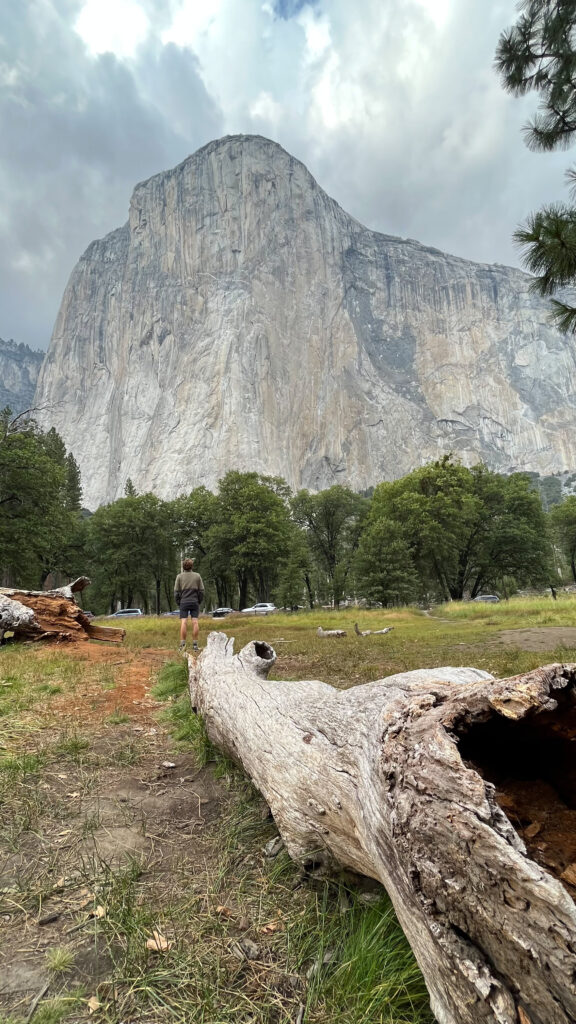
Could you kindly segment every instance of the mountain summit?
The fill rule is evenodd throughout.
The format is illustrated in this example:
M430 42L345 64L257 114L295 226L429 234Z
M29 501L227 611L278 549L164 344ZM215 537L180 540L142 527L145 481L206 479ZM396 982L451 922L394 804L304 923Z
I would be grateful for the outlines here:
M135 186L127 225L90 245L75 268L64 295L36 394L45 426L55 426L79 462L88 506L122 496L126 480L168 498L203 483L210 488L230 468L283 476L294 487L324 488L338 481L359 489L400 475L451 450L469 465L482 459L497 470L530 469L545 473L576 467L576 346L547 323L547 304L530 290L530 277L517 270L455 258L416 242L373 232L345 213L318 185L304 166L272 141L254 136L232 136L208 144L175 168Z

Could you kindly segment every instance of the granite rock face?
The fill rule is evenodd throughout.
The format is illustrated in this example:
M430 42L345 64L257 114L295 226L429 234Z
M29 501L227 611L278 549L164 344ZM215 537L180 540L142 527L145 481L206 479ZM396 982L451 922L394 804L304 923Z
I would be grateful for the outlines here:
M474 264L412 241L372 232L349 216L319 187L305 167L276 144L261 137L233 136L209 144L174 169L155 176L134 188L128 224L89 246L76 267L65 292L37 390L36 402L48 408L43 425L56 427L79 462L88 506L121 496L128 476L138 488L169 498L203 483L212 489L229 468L284 476L293 487L323 488L340 481L357 489L404 473L451 450L469 465L481 460L500 470L531 469L543 473L576 468L576 346L547 323L547 303L530 291L529 276L504 266Z
M0 410L9 407L14 415L32 407L39 373L45 353L33 350L23 343L18 344L12 340L6 341L0 338Z

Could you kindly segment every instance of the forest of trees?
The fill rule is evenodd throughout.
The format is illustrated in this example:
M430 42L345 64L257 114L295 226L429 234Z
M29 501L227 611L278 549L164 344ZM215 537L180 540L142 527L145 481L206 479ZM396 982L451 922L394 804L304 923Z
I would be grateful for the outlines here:
M566 497L533 474L500 475L480 464L468 470L450 455L360 495L339 484L318 493L292 492L283 479L230 470L213 493L201 486L169 502L150 493L138 494L128 479L125 496L90 513L82 509L80 476L77 465L54 429L44 433L23 417L13 419L6 409L0 419L0 568L3 586L17 585L32 588L61 584L84 572L93 579L88 605L97 614L136 604L146 612L159 613L173 608L173 583L183 555L192 555L206 585L206 608L225 604L239 609L257 600L272 600L280 607L336 605L353 598L384 606L470 597L493 590L505 597L522 587L543 587L576 578L576 496Z

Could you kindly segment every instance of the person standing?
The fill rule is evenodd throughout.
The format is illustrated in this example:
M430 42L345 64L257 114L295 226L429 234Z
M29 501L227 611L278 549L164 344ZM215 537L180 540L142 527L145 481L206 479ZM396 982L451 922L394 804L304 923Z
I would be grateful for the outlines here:
M193 570L193 559L188 558L183 561L183 571L177 575L174 586L174 598L180 609L180 650L184 650L186 644L188 615L192 618L193 640L193 651L199 651L197 640L199 628L198 618L200 605L204 596L204 587L201 575Z

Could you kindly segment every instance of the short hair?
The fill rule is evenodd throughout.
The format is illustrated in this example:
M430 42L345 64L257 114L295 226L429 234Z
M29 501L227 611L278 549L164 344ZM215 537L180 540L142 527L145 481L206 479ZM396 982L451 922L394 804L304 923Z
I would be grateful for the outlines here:
M183 562L183 569L184 571L188 571L192 569L194 564L194 563L193 559L189 558L185 558Z

